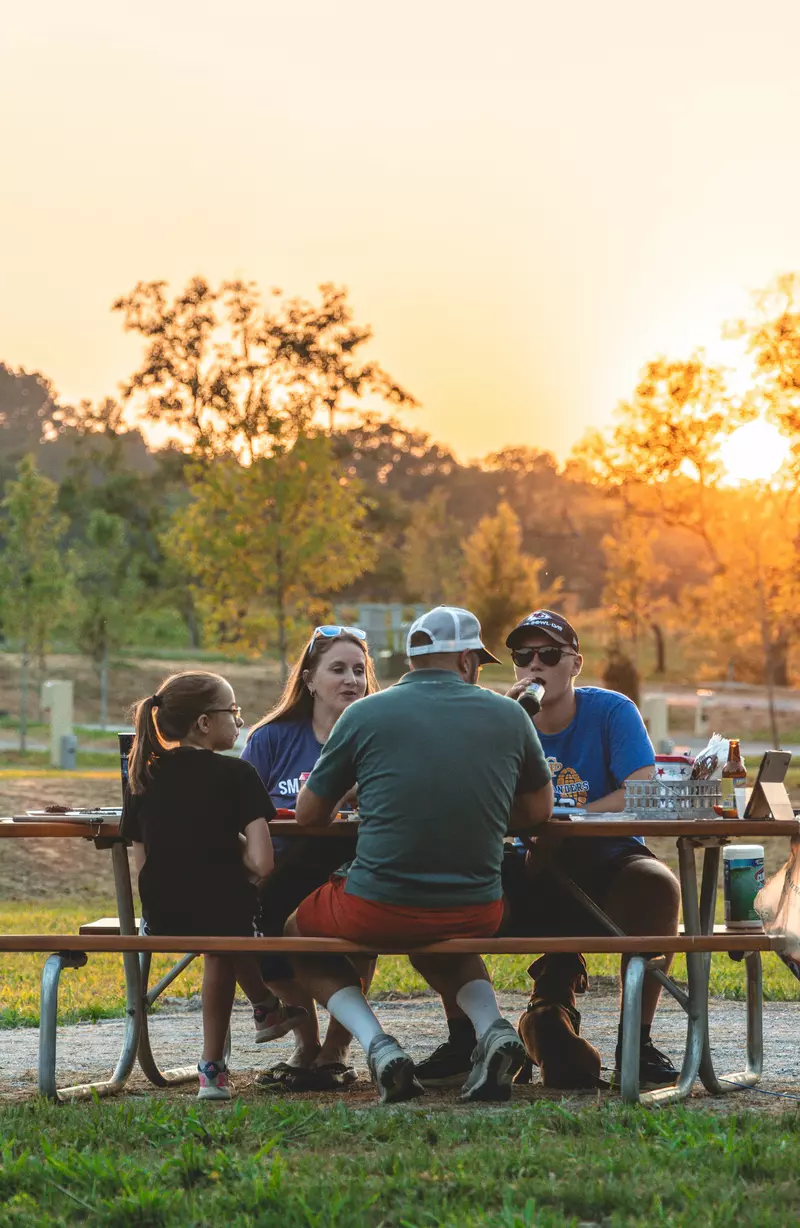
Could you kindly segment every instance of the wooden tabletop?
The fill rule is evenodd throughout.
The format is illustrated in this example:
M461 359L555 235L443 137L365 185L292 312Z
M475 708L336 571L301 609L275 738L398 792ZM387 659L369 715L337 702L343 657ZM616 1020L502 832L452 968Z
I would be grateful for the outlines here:
M800 834L800 818L792 821L719 819L703 820L646 820L599 814L595 817L566 821L552 821L534 833L548 841L575 838L640 836L644 837L659 836L731 839L742 837L789 837ZM117 822L14 821L3 818L0 822L0 838L116 838L119 833ZM270 831L274 837L292 837L336 838L352 836L357 832L359 824L354 820L338 820L326 827L301 827L292 819L275 819L270 824Z

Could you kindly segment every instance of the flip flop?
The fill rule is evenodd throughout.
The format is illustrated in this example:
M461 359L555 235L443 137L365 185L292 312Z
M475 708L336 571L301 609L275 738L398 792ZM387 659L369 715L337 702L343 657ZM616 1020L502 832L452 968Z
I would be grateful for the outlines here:
M280 1089L289 1092L318 1092L344 1090L357 1080L357 1074L354 1068L337 1062L303 1068L292 1068L280 1082Z
M283 1085L287 1077L293 1074L300 1068L292 1067L287 1063L282 1061L277 1063L255 1077L255 1086L271 1088Z

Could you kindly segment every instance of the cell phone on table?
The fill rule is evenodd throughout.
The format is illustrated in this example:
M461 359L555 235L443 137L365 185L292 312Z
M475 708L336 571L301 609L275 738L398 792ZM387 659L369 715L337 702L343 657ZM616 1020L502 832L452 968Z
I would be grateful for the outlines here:
M762 785L782 785L792 758L791 752L768 750L762 757L755 783L743 815L743 819L769 819L773 813L772 805L762 790ZM779 803L783 799L777 799Z

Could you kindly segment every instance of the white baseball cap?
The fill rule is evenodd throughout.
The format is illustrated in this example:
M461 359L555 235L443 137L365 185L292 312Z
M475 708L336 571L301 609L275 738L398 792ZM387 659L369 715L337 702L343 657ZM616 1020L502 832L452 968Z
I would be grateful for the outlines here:
M418 618L410 627L406 643L406 653L408 657L442 653L459 653L463 651L477 651L481 664L500 664L499 660L489 652L482 643L480 623L476 616L469 611L458 607L438 606ZM429 637L430 642L412 647L411 640L416 633L422 633Z

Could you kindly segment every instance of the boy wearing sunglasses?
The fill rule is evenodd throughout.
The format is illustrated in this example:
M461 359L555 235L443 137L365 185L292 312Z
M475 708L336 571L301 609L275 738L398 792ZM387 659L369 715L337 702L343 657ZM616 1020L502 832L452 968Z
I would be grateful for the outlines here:
M540 710L533 720L552 773L556 804L574 805L588 812L621 812L624 808L626 779L651 779L654 769L654 750L636 705L624 695L600 688L575 686L583 664L577 632L561 614L539 609L523 619L507 638L517 679L508 694L516 700L533 680L545 688ZM564 842L557 856L558 865L627 933L677 933L680 887L669 869L655 858L639 837ZM579 1019L574 996L588 985L583 957L566 954L545 956L530 967L535 987L527 1010L520 1021L520 1031L531 1059L539 1064L543 1077L557 1086L572 1085L600 1059L578 1035ZM510 864L506 888L517 925L524 924L531 900L545 885L545 893L561 897L548 902L548 912L562 916L564 926L573 933L596 928L588 914L544 872L536 874L535 853ZM668 1086L678 1075L670 1059L653 1047L649 1032L662 987L648 977L643 996L640 1074L643 1087Z
M517 679L507 694L518 701L532 682L545 688L539 713L532 719L552 774L556 808L563 805L591 812L623 811L626 780L652 777L655 753L637 707L626 696L599 688L575 686L583 664L577 632L561 614L539 609L522 620L507 637ZM680 887L669 869L655 858L639 837L563 841L555 863L627 933L677 933ZM546 1086L569 1088L597 1086L600 1073L600 1052L579 1035L580 1019L574 996L588 988L585 960L576 954L550 954L530 965L534 987L528 1008L518 1023L520 1035ZM518 935L603 933L599 924L544 868L537 870L535 854L516 847L506 855L503 870L504 895L510 914L510 931ZM446 1001L450 1038L416 1069L419 1080L429 1086L444 1086L459 1079L474 1041L468 1021ZM652 1045L650 1029L660 995L660 985L648 976L643 993L640 1074L642 1088L671 1085L678 1076L671 1060ZM530 1077L530 1065L521 1077Z

